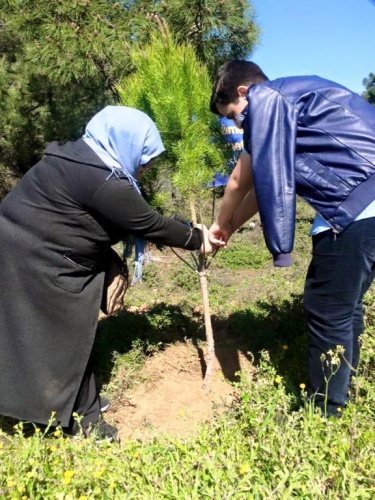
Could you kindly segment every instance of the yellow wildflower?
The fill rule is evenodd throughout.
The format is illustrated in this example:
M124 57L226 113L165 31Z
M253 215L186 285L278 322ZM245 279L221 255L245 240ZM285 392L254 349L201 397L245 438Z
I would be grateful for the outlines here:
M16 483L12 480L8 480L6 484L8 488L12 488L15 484Z
M242 465L239 470L239 473L242 475L246 473L250 470L250 468L249 464L246 463Z
M280 384L282 382L282 378L280 376L276 376L275 378L275 382L276 384Z
M60 437L62 433L63 432L59 429L58 429L52 434L56 437Z
M303 383L302 382L299 386L303 391L306 387L307 386Z
M94 478L98 478L102 475L105 470L105 467L103 467L93 472L93 476Z
M66 470L68 471L65 471L63 480L64 484L70 484L71 480L75 473L75 471L70 470Z

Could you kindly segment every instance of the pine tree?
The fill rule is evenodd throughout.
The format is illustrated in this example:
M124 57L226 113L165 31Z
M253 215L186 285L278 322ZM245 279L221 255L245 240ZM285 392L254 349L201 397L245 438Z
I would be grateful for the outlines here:
M196 210L200 210L207 195L206 185L212 180L213 173L221 168L223 161L221 152L216 145L220 139L216 117L210 112L208 104L211 92L211 82L206 66L197 59L194 49L190 44L178 45L164 23L160 30L154 31L151 36L151 42L146 46L135 48L131 54L133 63L136 69L130 77L123 79L118 87L121 103L142 110L154 119L162 136L166 151L162 159L164 167L168 169L168 175L179 194L178 202L180 207L184 200L195 200L191 204L194 219Z
M40 157L47 142L54 140L62 142L78 138L84 130L84 126L95 113L107 104L114 103L118 97L115 88L117 79L131 71L129 64L129 32L136 32L134 25L135 16L118 3L105 0L51 0L47 2L40 0L0 0L0 48L1 52L0 67L0 125L2 132L0 140L1 161L5 168L10 168L20 175L27 171ZM143 15L138 17L143 23L146 27L148 22Z
M164 178L171 178L173 186L177 191L180 211L186 199L189 203L190 217L194 225L203 221L203 206L210 195L207 185L213 178L213 173L221 168L224 163L219 144L217 121L215 117L209 110L208 104L211 91L211 83L207 68L198 59L192 46L188 44L176 44L165 23L158 18L159 30L152 32L151 41L147 46L134 49L131 54L136 70L130 77L124 79L118 87L122 104L143 110L154 120L159 130L167 152L162 157ZM198 271L202 295L207 344L207 367L204 385L209 388L211 371L214 359L214 344L210 313L206 270L207 266L205 256L201 253L194 261L193 271Z
M250 55L259 39L260 31L255 22L255 12L251 1L243 0L166 0L152 2L154 7L144 6L151 13L157 14L165 19L178 44L187 42L192 45L199 59L207 64L211 77L215 75L217 69L225 60L246 58Z

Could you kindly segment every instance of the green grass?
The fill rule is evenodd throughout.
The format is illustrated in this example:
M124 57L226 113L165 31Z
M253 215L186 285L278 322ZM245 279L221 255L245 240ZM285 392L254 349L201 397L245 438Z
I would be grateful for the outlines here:
M29 438L23 437L21 430L12 438L2 436L0 448L0 498L67 499L101 498L158 499L263 499L267 498L340 499L372 499L375 486L375 448L373 427L375 400L368 394L361 374L356 383L362 395L348 409L341 420L325 420L308 407L295 410L295 399L299 396L287 390L283 379L274 368L267 353L263 351L255 379L245 377L236 385L237 401L225 415L202 427L197 437L186 441L155 439L144 443L128 441L122 445L95 444L89 440L75 441L64 440L59 434L45 439L39 431Z
M239 232L232 243L233 250L228 249L214 259L209 273L211 307L214 331L225 331L227 336L218 338L217 342L233 345L253 360L255 370L252 376L243 373L235 384L236 400L230 409L202 427L194 438L179 440L164 437L118 444L95 444L93 440L65 440L59 434L46 436L37 431L26 437L19 426L13 436L0 430L0 498L72 500L97 499L198 500L202 499L225 500L303 499L362 500L375 498L375 294L371 289L366 299L366 331L363 338L361 366L353 386L353 401L340 419L325 419L303 403L306 380L307 341L302 302L303 280L310 256L309 226L311 214L303 205L298 214L294 267L282 270L275 269L265 251L260 228ZM142 367L147 357L171 343L189 340L204 342L204 331L200 319L194 312L200 296L197 278L177 260L171 266L152 264L147 269L145 282L133 289L125 299L135 309L101 321L95 348L100 383L115 400L120 386L122 391L142 381ZM245 266L247 257L254 262L256 253L263 265Z
M232 238L228 247L218 253L216 260L217 265L222 268L234 270L241 269L259 269L270 261L270 255L263 244L263 248L251 242L250 238L244 238L242 234L237 234Z

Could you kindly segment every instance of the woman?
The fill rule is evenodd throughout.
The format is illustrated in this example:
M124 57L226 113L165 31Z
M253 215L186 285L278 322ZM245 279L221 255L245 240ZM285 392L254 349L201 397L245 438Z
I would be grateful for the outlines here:
M2 299L0 303L0 414L22 420L46 425L54 414L53 425L61 425L66 435L75 435L80 429L72 417L73 411L79 414L85 435L94 427L100 435L113 438L117 430L101 419L100 403L89 361L94 341L103 289L105 263L111 246L130 235L164 245L194 250L201 248L204 227L190 229L182 223L162 216L150 208L139 192L137 181L143 173L164 150L158 130L152 120L139 110L118 106L107 106L88 123L84 138L63 145L53 142L46 149L44 158L28 171L16 188L0 204L0 280L2 288Z

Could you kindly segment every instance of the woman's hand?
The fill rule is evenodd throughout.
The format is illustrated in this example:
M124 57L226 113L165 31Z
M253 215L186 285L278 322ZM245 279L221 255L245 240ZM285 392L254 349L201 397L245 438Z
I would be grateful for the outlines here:
M201 231L202 237L202 246L201 244L200 252L205 254L209 254L213 253L214 249L210 242L208 235L208 228L203 224L197 224L195 227Z

